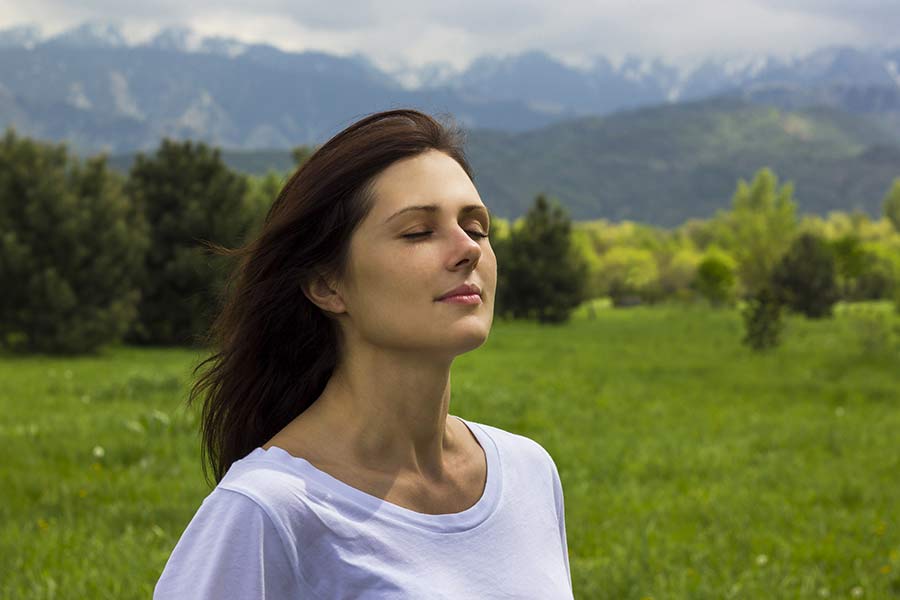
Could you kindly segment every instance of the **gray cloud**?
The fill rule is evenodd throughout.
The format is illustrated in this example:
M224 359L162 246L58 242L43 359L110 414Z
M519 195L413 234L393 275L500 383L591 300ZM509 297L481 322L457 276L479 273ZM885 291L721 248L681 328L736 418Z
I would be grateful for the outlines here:
M711 56L803 53L828 44L892 45L900 24L900 3L870 0L699 0L687 2L668 0L558 0L460 0L456 2L421 0L415 3L396 0L345 0L336 4L309 0L258 0L253 5L237 0L150 0L127 4L114 0L81 0L78 4L62 0L33 0L26 4L2 0L5 5L0 13L0 27L38 21L49 34L84 20L109 19L121 22L130 38L148 37L159 27L180 24L192 27L205 35L228 35L246 41L266 42L292 50L317 49L342 54L362 52L383 66L444 60L461 67L480 54L507 54L538 48L574 63L587 61L598 53L616 58L629 53L662 57L674 62L691 62Z

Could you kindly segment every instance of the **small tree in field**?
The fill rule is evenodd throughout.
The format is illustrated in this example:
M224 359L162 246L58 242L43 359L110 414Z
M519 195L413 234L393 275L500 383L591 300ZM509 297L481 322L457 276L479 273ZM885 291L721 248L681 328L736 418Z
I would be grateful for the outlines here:
M497 310L499 314L510 314L515 318L534 318L543 323L560 323L569 319L570 312L583 301L588 267L571 243L571 224L563 208L555 200L550 203L544 195L539 195L520 229L514 229L498 251L498 287Z
M744 293L751 296L768 285L772 270L789 246L795 236L797 227L796 204L793 198L793 187L790 183L779 185L777 176L769 169L765 168L756 173L751 183L740 180L732 200L732 211L718 215L716 220L722 224L721 231L726 250L737 260L737 271Z
M140 269L148 244L146 222L124 195L120 178L107 168L105 157L97 157L83 163L70 156L64 145L49 145L18 137L10 130L0 142L0 311L0 344L15 351L63 353L90 352L107 343L119 340L135 317L139 293L135 275Z
M780 302L789 308L812 318L831 317L833 306L839 297L836 276L835 258L828 243L814 234L804 233L796 239L773 271L772 278L773 289Z
M755 351L765 351L776 347L780 342L783 329L782 314L782 307L772 289L768 287L762 287L748 301L742 312L742 316L745 327L745 335L741 342Z

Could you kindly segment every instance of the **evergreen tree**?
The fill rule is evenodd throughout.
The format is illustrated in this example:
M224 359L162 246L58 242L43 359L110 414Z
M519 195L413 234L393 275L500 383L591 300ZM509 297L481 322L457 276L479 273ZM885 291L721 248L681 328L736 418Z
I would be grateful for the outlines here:
M120 178L108 169L104 155L82 163L70 156L64 145L49 145L18 137L9 129L0 143L0 290L0 344L13 350L64 353L90 352L107 343L119 340L135 317L139 293L135 277L144 259L148 244L147 226L142 216L128 201L123 192Z
M804 233L796 239L774 270L772 276L773 290L781 303L791 309L812 318L831 317L833 306L839 297L835 273L835 259L828 243L812 233Z
M151 246L146 259L142 282L143 296L139 305L138 319L129 335L131 341L148 344L185 344L195 342L205 333L220 306L220 298L226 274L222 258L212 255L203 244L209 242L227 247L238 245L254 223L255 216L248 197L246 179L230 170L221 159L220 152L201 143L164 140L153 157L139 154L130 172L128 191L133 200L145 213L151 228Z
M500 315L510 315L514 318L536 319L542 323L560 323L569 320L571 310L583 302L588 267L571 242L571 223L565 211L554 198L551 202L542 194L537 197L522 226L511 231L508 240L498 248L498 296L496 309Z

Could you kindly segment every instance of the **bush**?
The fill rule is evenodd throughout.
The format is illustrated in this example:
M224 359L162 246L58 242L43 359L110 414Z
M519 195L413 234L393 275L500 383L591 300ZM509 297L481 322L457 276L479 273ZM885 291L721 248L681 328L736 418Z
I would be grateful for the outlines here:
M734 300L736 278L734 268L734 262L722 253L709 253L701 261L697 268L696 276L692 284L692 288L709 301L714 306L729 304Z
M148 245L147 225L139 212L126 200L119 177L107 169L105 157L100 156L83 163L69 156L65 145L48 145L18 137L10 129L0 143L0 289L0 343L11 350L62 353L90 352L102 345L120 339L135 317L139 294L135 277L143 261Z

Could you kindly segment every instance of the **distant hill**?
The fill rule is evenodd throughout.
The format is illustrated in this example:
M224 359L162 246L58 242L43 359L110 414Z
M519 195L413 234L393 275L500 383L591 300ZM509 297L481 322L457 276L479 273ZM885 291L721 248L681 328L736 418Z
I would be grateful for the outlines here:
M750 179L760 167L770 166L781 179L795 182L795 195L801 212L823 214L833 210L860 209L872 215L880 214L881 201L893 178L900 177L900 137L873 120L831 109L785 110L757 105L735 98L715 99L618 113L609 117L586 117L519 134L472 132L469 153L476 169L476 181L483 199L503 216L524 214L535 194L543 191L558 196L576 219L635 220L669 227L692 217L707 217L728 206L738 178Z
M525 214L537 193L545 192L559 198L576 220L604 218L616 221L627 219L664 226L674 226L692 217L705 218L729 206L738 178L750 179L760 167L770 166L782 180L793 180L800 212L824 215L833 210L862 210L873 216L880 215L882 199L894 177L900 177L900 137L868 118L830 109L784 110L756 105L737 98L722 98L630 111L606 117L581 118L519 134L476 129L468 132L467 151L482 199L498 217L515 218ZM293 166L289 151L225 151L222 156L231 167L249 173L264 173L267 169L286 170ZM116 167L126 170L132 155L113 157Z

